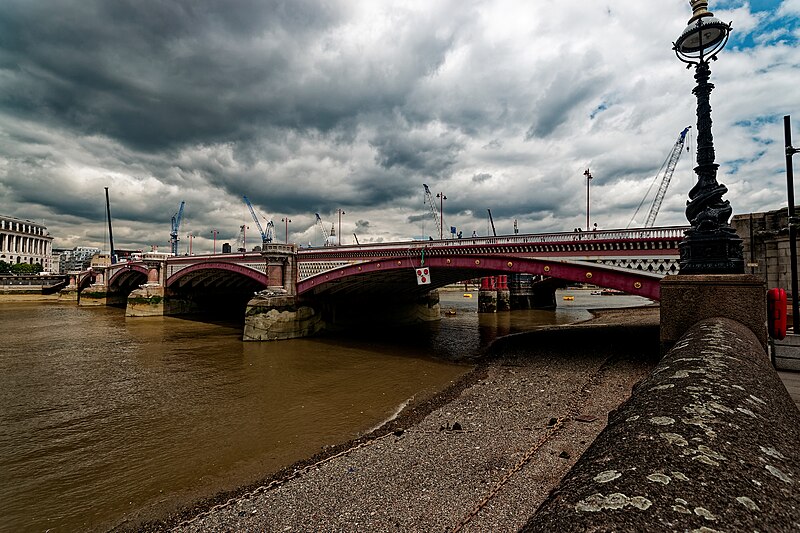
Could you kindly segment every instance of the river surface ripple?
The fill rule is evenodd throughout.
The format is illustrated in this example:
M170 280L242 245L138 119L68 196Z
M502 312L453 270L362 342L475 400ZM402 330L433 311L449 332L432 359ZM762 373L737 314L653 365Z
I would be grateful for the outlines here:
M442 311L456 310L437 323L351 335L275 342L242 343L241 324L201 322L171 317L125 319L123 310L52 303L1 303L0 312L3 336L0 346L0 531L66 531L107 529L131 517L155 516L204 497L253 482L324 447L352 439L385 421L411 398L422 398L440 390L472 368L468 360L478 356L495 337L540 326L586 319L590 307L641 305L649 301L633 296L599 297L584 291L570 291L575 301L560 301L558 311L517 311L484 316L477 313L477 293L468 299L460 292L441 292Z

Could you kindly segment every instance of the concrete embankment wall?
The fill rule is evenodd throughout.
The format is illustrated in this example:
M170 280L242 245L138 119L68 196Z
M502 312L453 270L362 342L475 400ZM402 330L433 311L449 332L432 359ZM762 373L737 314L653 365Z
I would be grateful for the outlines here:
M636 387L630 399L610 416L608 425L523 528L530 531L800 531L800 414L772 367L758 339L749 329L729 319L713 318L695 324L663 358L648 378Z

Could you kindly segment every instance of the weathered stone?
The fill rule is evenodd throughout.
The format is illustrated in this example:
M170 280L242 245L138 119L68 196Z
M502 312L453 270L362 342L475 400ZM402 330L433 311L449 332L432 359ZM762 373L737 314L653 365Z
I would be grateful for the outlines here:
M694 325L675 345L625 404L609 417L609 424L524 527L524 531L710 531L797 531L800 526L800 491L796 490L800 474L800 414L754 334L746 326L725 318L711 318ZM675 373L685 376L674 388L661 386L675 382ZM658 425L672 419L672 425Z

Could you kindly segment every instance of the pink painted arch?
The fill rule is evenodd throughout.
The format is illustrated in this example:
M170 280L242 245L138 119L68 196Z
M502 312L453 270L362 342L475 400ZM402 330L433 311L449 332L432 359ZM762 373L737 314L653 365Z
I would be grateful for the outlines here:
M452 257L433 257L425 259L425 266L431 268L432 277L436 280L436 271L442 269L457 269L488 276L494 275L524 273L551 277L573 282L588 283L602 287L614 289L655 300L660 300L660 285L661 275L652 273L579 261L555 261L510 257L450 256ZM305 279L297 284L297 293L302 294L318 289L322 289L326 284L347 280L355 283L358 276L416 268L420 266L418 258L392 258L388 259L368 261L334 269Z
M166 286L171 287L182 279L196 273L212 271L234 273L248 278L256 282L264 287L268 287L268 278L266 274L246 266L234 263L224 262L204 262L192 265L182 269L172 275L167 279Z
M123 267L116 269L112 276L108 279L107 284L110 287L114 285L114 283L124 276L130 275L131 270L132 271L143 274L146 277L148 273L148 270L144 264L129 263Z

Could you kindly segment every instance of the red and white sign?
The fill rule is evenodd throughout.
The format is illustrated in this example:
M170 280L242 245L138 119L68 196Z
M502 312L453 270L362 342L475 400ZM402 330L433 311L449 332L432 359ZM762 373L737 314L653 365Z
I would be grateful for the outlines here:
M415 269L416 273L417 281L418 285L423 285L430 284L431 282L430 274L430 270L426 267L422 267Z

